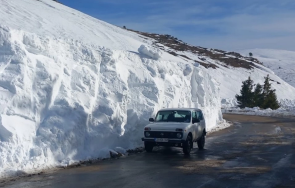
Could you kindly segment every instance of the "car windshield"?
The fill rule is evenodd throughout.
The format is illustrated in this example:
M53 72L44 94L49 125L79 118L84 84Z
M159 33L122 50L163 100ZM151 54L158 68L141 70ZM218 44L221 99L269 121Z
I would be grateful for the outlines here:
M156 117L155 121L158 122L188 122L188 124L191 120L191 111L177 110L169 110L165 111L159 111Z

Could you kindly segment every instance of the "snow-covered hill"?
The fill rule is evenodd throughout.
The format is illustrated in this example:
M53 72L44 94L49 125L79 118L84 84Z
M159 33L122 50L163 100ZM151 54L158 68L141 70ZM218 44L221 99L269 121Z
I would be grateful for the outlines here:
M270 49L251 49L249 50L242 50L244 51L240 52L246 56L251 52L255 58L259 59L263 64L265 66L272 70L272 71L286 82L295 87L295 51L278 50Z
M272 70L273 66L271 66L269 62L265 67L261 61L266 60L259 57L258 55L258 60L248 56L248 51L243 51L244 56L235 52L228 52L216 49L210 49L196 46L192 46L183 42L172 36L168 35L163 35L134 31L146 37L154 39L152 45L186 61L191 64L199 64L202 66L207 68L207 72L219 83L220 89L220 94L222 101L222 106L227 107L236 105L235 95L240 93L242 81L246 80L249 76L253 79L255 84L258 83L263 84L264 78L269 74L271 80L272 88L276 89L278 99L283 106L294 106L295 102L295 94L294 96L295 89L289 80L293 80L294 70L293 71L294 65L292 59L294 53L283 51L275 53L277 57L281 57L284 61L277 63L279 70L285 70L281 72ZM287 71L286 71L287 67L291 68ZM288 72L288 74L284 73Z
M155 114L158 109L170 107L197 107L203 109L208 126L208 131L216 126L221 119L219 89L215 80L211 78L206 69L198 64L191 64L182 59L151 46L152 40L144 39L137 34L117 27L91 17L50 0L0 0L0 7L0 177L15 173L19 171L29 171L59 165L67 165L77 161L109 156L109 150L116 150L118 146L125 148L133 148L142 144L141 139L143 126L147 124L148 118Z

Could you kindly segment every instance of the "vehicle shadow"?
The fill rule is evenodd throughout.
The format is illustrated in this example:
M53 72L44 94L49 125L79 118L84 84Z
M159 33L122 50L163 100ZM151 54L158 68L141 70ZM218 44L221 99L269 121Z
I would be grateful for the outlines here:
M145 156L150 157L159 157L157 158L165 157L163 158L169 157L169 159L192 159L197 160L195 159L201 160L205 160L211 156L208 156L210 153L208 149L199 150L198 148L193 148L190 154L188 155L184 154L182 150L182 148L172 147L168 147L158 146L154 148L153 152L149 153L144 153Z

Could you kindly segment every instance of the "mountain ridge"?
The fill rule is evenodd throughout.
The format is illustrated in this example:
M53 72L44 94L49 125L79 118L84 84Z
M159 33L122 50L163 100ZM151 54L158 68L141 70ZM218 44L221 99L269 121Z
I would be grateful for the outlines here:
M167 52L175 56L181 56L187 59L191 59L184 55L178 54L177 55L176 51L180 52L185 51L193 53L197 55L203 55L208 57L214 60L217 60L222 62L226 65L234 67L239 67L249 69L257 65L253 64L253 62L255 63L262 64L258 59L251 57L244 57L240 54L237 52L229 52L218 49L206 48L200 46L196 46L188 44L179 39L168 34L162 34L150 33L128 29L126 30L128 30L139 34L143 36L148 37L155 40L153 43L154 46ZM217 67L213 64L209 64L207 65L200 61L194 60L199 63L206 68L215 68ZM170 50L166 50L161 46L164 45L170 48Z

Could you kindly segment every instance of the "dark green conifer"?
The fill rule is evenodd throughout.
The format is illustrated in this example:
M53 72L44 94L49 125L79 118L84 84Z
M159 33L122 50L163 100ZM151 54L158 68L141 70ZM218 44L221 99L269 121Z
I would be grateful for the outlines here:
M276 90L272 90L271 87L269 75L268 74L266 78L265 76L264 86L263 89L263 93L264 99L262 107L265 109L269 108L274 109L276 109L280 107L275 91Z
M271 88L270 79L268 74L266 78L265 76L265 79L263 87L263 95L266 96L270 94Z
M249 75L248 79L242 82L242 87L240 91L240 94L242 95L236 95L237 103L238 101L238 106L241 108L250 107L254 107L253 104L253 91L252 93L253 87L253 80L252 80Z
M253 88L253 81L250 77L246 80L242 82L242 87L240 91L241 94L236 96L237 101L240 108L251 107L249 108L255 107L259 107L265 109L269 108L274 109L276 109L280 107L277 97L275 93L275 90L271 89L270 78L268 74L265 78L264 85L257 84L255 88L254 92L252 92Z
M261 85L258 83L255 88L253 95L253 104L254 102L253 106L256 107L262 107L262 106L264 102L263 89L262 85Z
M275 90L271 90L268 96L265 97L264 102L264 107L265 109L269 108L274 109L278 109L280 106L278 100L277 102L277 97L275 93Z

